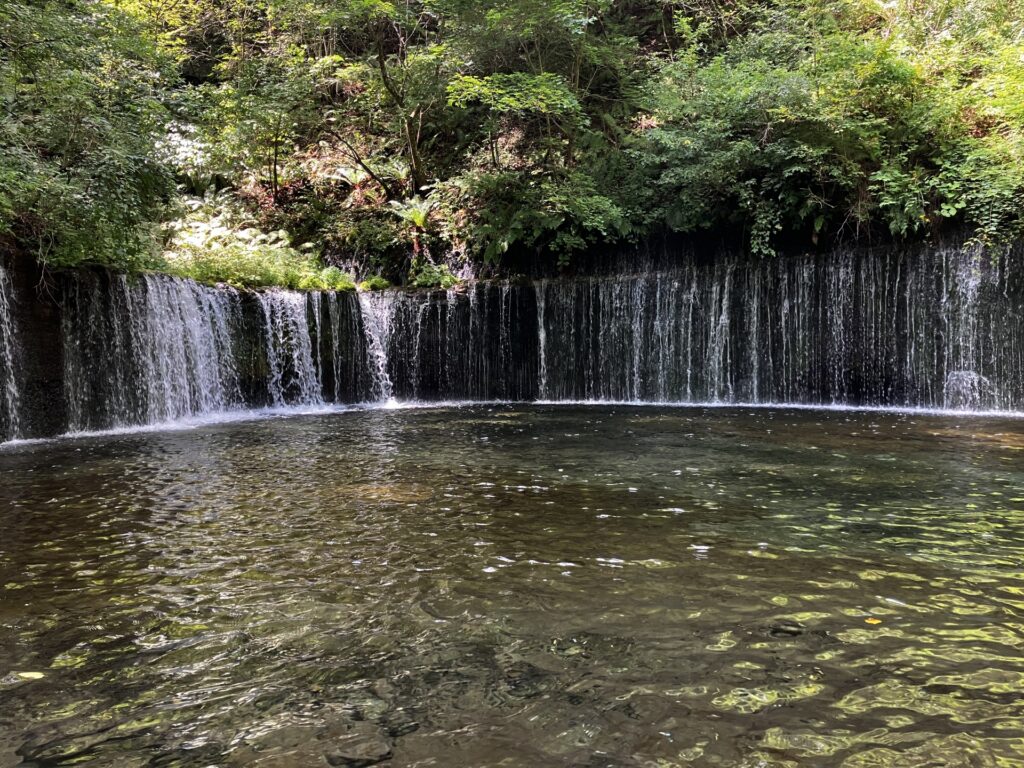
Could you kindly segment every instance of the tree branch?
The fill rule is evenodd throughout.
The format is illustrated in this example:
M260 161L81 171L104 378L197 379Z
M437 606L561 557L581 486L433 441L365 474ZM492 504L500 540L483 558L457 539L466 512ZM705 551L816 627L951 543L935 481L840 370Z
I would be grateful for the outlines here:
M347 151L352 160L375 182L381 187L385 194L387 201L396 198L389 185L384 182L372 169L365 161L357 149L345 138L335 131L329 129L328 134L340 143Z

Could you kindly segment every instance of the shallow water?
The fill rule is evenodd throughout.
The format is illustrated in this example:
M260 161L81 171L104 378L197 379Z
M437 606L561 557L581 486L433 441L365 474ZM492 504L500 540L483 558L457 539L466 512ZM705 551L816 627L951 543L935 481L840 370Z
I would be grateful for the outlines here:
M1024 421L989 417L790 410L501 406L452 409L358 411L11 446L0 452L0 765L514 766L973 766L1024 765Z

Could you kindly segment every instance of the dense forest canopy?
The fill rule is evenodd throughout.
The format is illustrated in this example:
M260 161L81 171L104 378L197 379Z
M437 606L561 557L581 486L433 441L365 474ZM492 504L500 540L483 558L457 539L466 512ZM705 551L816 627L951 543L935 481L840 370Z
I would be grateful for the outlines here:
M54 266L93 262L128 268L155 268L233 284L339 288L351 285L339 266L420 286L451 285L451 268L465 261L498 264L513 254L530 253L564 264L591 245L668 233L743 233L745 248L769 258L783 243L809 248L870 237L925 238L943 229L964 228L980 241L1002 244L1024 231L1024 8L1019 0L410 0L5 0L0 13L0 238Z

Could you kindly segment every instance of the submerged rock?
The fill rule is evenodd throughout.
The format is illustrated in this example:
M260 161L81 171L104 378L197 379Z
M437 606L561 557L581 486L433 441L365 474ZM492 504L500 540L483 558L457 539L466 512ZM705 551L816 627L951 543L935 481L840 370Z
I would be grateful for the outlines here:
M788 620L782 620L772 624L768 631L770 635L777 638L796 637L803 635L806 631L806 627L799 622Z

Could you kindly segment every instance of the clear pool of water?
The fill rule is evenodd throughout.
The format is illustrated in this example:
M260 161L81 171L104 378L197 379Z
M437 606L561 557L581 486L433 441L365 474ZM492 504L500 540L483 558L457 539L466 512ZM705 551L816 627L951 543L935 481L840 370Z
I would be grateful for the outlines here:
M464 408L358 411L9 446L0 455L0 765L223 766L1024 766L1024 420L889 413L754 409L479 406Z

